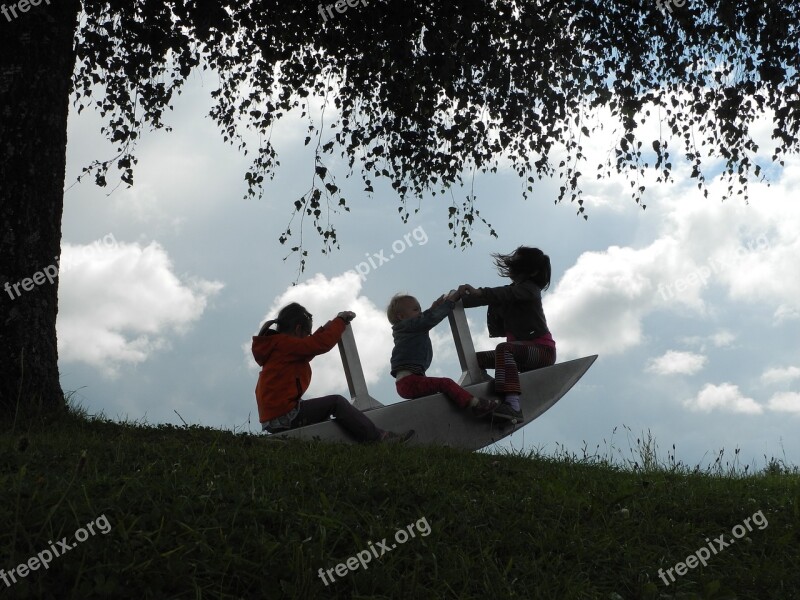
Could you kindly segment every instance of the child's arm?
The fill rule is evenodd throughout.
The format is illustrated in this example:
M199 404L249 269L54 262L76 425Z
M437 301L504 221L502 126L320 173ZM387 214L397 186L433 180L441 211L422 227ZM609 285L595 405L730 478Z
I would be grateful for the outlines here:
M457 290L461 297L464 308L468 308L487 305L488 301L483 294L483 288L475 288L469 284L462 284Z
M434 300L429 309L429 310L435 308L439 306L443 303L445 299L445 295L441 296L435 300Z
M406 319L395 325L395 327L399 326L403 331L410 332L427 331L433 328L447 316L451 312L455 305L453 301L445 298L441 303L426 310L418 317L411 319Z
M447 300L449 300L455 303L461 298L461 293L457 290L452 290L446 294L443 294L433 302L430 308L432 309L437 307Z
M487 288L488 287L475 288L467 283L458 288L462 295L462 300L465 308L470 307L484 306L490 304L505 304L519 302L529 301L535 298L541 298L541 291L534 285L510 285Z
M337 317L328 322L317 330L312 334L304 338L297 338L289 336L282 342L282 347L286 352L302 358L310 358L330 351L339 341L348 323L345 313L340 313Z

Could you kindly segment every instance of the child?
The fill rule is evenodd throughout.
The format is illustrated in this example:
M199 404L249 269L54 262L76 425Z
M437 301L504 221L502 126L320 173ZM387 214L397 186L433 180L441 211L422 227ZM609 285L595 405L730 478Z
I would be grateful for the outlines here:
M521 391L518 373L552 365L556 359L555 343L548 328L542 306L542 292L549 287L551 275L550 258L538 248L521 246L509 255L493 254L499 274L512 280L512 285L489 288L475 288L467 283L459 287L464 307L488 305L487 318L490 337L505 336L507 341L498 345L494 351L477 352L478 363L482 368L495 369L495 388L498 394L504 395L504 402L495 412L496 417L522 421L523 417L519 401Z
M372 421L340 395L333 395L301 401L301 397L308 387L311 379L310 361L315 356L329 351L339 340L347 325L356 315L351 311L342 312L311 335L313 317L301 304L293 303L282 308L277 319L267 321L262 327L258 335L253 337L252 350L255 360L262 368L256 388L256 396L262 429L272 433L325 421L331 416L346 430L360 442L404 442L413 437L415 431L411 430L401 435L376 428ZM277 332L269 328L277 323Z
M387 309L387 317L392 325L394 344L391 360L391 373L396 379L396 390L402 398L410 399L440 392L444 394L461 408L470 408L474 416L480 418L492 413L499 405L497 401L474 397L449 378L426 377L425 372L431 365L433 354L429 331L451 312L459 295L456 291L446 298L442 296L427 310L422 312L418 301L412 296L397 293L392 299Z

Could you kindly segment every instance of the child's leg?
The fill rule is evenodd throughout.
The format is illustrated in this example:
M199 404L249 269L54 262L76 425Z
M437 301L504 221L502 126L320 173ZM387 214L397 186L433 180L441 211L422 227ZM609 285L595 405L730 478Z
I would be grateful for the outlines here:
M495 388L504 397L504 401L511 410L504 409L497 412L499 416L512 417L518 419L522 416L520 402L521 389L519 379L519 370L526 371L554 364L555 360L555 349L527 342L503 342L496 347Z
M519 380L519 373L517 364L514 358L514 351L519 352L518 348L511 343L505 342L497 345L495 352L495 388L498 393L502 395L514 394L519 395L521 390Z
M553 365L556 359L556 352L554 348L523 341L524 342L504 342L497 347L508 345L513 348L514 345L528 348L527 354L516 348L512 349L512 355L521 372L522 372ZM479 367L483 369L496 369L497 361L497 353L495 350L475 352Z
M512 352L520 372L523 372L554 365L556 360L556 350L555 348L529 342L510 342L516 346L521 346L527 350L527 354L518 349Z
M451 379L445 378L428 377L423 375L412 374L401 378L396 383L397 392L402 398L411 399L437 393L443 393L461 408L467 408L472 402L473 396Z
M527 342L505 342L497 345L495 353L495 386L498 393L511 394L520 394L519 373L555 364L555 349Z
M476 352L477 361L480 368L485 369L494 369L496 362L495 353L494 349L489 351L480 351Z
M342 395L330 395L323 397L305 400L299 403L299 413L292 425L297 427L325 421L332 415L337 422L360 442L369 442L378 440L382 433L362 412L353 406Z

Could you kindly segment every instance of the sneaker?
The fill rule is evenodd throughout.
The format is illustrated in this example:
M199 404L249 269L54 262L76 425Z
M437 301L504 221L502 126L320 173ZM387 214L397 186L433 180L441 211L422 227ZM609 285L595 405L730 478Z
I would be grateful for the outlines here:
M471 407L472 415L477 418L482 418L487 416L493 412L499 407L500 403L494 399L478 398L478 403Z
M503 402L493 413L494 417L501 419L512 421L522 422L524 419L522 412L514 410L511 406Z
M397 433L390 431L385 431L381 437L380 440L381 443L395 444L403 444L405 443L415 436L415 431L412 429L402 433Z

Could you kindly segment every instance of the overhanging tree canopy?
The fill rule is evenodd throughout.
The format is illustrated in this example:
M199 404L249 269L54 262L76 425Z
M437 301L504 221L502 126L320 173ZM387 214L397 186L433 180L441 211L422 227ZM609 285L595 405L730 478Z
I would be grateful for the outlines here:
M694 163L694 175L703 187L703 150L724 158L730 193L745 192L750 176L761 176L748 126L768 109L776 115L776 159L797 148L800 105L798 90L798 2L612 2L608 1L410 2L391 0L357 3L342 14L311 3L204 1L185 3L87 3L78 48L77 92L84 93L103 81L108 94L97 102L112 113L110 136L120 146L123 179L131 183L133 158L130 146L146 122L161 127L164 108L195 66L212 69L220 76L212 115L228 140L247 149L239 134L243 126L259 132L263 141L246 176L250 194L256 194L279 163L269 133L275 121L313 96L321 97L335 120L310 126L307 140L317 146L316 184L294 207L312 217L320 235L335 243L336 232L323 215L330 204L347 205L323 163L326 154L341 153L360 174L369 193L376 178L387 178L398 193L403 214L406 198L460 183L465 170L493 170L501 156L508 156L530 191L537 177L558 175L563 183L558 200L568 197L582 207L580 177L588 173L628 172L632 183L650 167L668 180L672 167L667 139L637 140L635 129L650 106L661 107L668 129L684 143L678 150ZM606 107L624 124L614 158L605 165L584 165L583 146L593 133L584 117L597 107ZM461 206L448 209L464 245L477 212L472 195ZM563 144L567 158L555 166L550 155ZM638 203L645 188L636 183L631 194ZM642 150L654 149L655 159L648 163Z
M764 113L774 116L774 162L797 150L800 109L798 82L800 5L794 0L763 3L734 0L537 1L527 2L371 0L325 14L327 4L242 0L59 1L0 25L0 140L6 157L0 165L0 210L6 230L0 242L0 284L19 281L48 265L59 252L68 100L80 109L94 102L106 119L105 134L118 147L119 156L87 168L103 186L110 169L119 168L124 182L132 185L136 142L146 129L166 127L164 113L194 68L212 69L220 79L211 113L226 139L255 156L246 178L249 194L258 195L279 163L268 134L277 119L316 96L323 98L333 121L310 124L307 141L317 150L313 186L301 199L293 200L295 212L311 218L328 249L338 241L327 210L348 204L325 166L325 157L341 152L370 192L377 178L386 178L398 194L400 215L407 218L406 199L461 183L463 172L495 170L499 158L508 157L531 191L538 177L557 175L562 181L560 197L576 201L582 214L581 176L617 172L628 173L637 203L644 189L637 181L650 168L669 180L673 155L680 152L693 163L699 186L704 187L704 156L724 158L729 194L746 192L747 181L762 174L749 128ZM6 353L0 369L0 403L5 407L33 396L53 403L59 395L55 343L56 287L45 286L0 307L0 341ZM602 106L623 123L615 154L605 165L585 165L583 146L594 132L586 115ZM468 245L472 223L481 218L472 194L448 209L456 240ZM672 150L667 139L637 139L636 126L657 106L680 147ZM259 148L248 148L241 134L247 127L261 134ZM553 158L562 145L567 156L556 164Z

